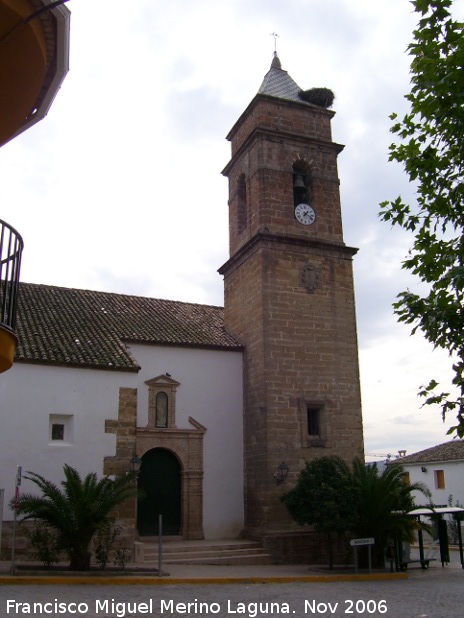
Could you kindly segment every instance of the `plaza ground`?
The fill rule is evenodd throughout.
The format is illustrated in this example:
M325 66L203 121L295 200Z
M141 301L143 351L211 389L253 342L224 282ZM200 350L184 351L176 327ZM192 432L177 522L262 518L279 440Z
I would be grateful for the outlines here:
M249 567L195 567L179 565L172 569L169 577L145 577L143 585L138 578L124 577L118 585L110 576L96 586L90 577L84 584L71 584L50 578L46 584L21 584L22 576L9 577L5 573L0 580L0 616L53 616L97 618L115 618L148 616L227 616L231 618L267 616L316 616L392 618L462 618L464 571L459 563L453 562L443 568L439 562L433 562L428 570L412 565L405 574L376 573L356 576L352 573L328 575L326 571L301 565L273 565ZM53 602L58 612L51 614L29 612L32 603L38 603L37 609L52 608Z

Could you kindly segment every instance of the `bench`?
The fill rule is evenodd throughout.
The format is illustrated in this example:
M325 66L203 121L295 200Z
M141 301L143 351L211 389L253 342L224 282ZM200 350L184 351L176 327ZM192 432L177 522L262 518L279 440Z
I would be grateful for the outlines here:
M409 564L420 563L422 569L429 569L429 562L436 560L435 556L437 551L439 540L435 540L429 547L427 551L422 560L420 558L411 560L412 559L404 560L399 562L399 567L401 571L406 571Z

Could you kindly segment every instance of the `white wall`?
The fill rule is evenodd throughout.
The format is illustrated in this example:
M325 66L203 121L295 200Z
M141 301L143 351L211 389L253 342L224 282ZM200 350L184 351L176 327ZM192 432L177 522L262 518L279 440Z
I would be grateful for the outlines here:
M453 505L456 505L457 500L462 506L464 503L464 485L463 481L464 469L464 461L459 461L455 462L451 462L416 464L403 464L404 470L409 473L411 483L421 482L427 486L431 492L432 496L431 500L436 506L441 505L448 506L449 495L453 495ZM445 488L441 489L436 488L435 476L436 470L444 470ZM425 505L429 500L421 494L415 494L417 504ZM423 467L426 471L421 471Z
M138 426L146 427L148 416L148 388L144 382L161 374L169 373L173 379L180 383L176 395L176 424L178 428L192 428L188 420L190 415L207 428L204 438L204 532L206 538L231 538L237 536L243 526L243 412L242 357L241 352L199 350L187 348L159 347L155 355L152 347L135 345L130 350L142 367L138 377Z
M16 466L21 465L24 471L31 470L58 484L63 478L62 470L65 463L77 468L82 475L95 471L101 476L103 469L103 456L115 454L115 436L104 432L105 419L117 419L120 387L138 388L138 425L145 428L148 417L148 388L144 381L168 372L180 385L177 391L176 424L178 428L192 428L188 420L190 415L207 428L204 439L204 530L206 538L236 537L243 525L243 423L242 356L240 352L215 351L168 347L132 345L130 350L143 369L136 373L55 367L17 363L0 377L0 488L5 488L4 519L12 519L7 504L14 495ZM49 443L49 419L50 415L73 415L74 424L72 444ZM33 491L35 486L29 481L24 481L20 491Z
M63 478L63 467L65 463L77 468L82 475L92 472L103 473L103 455L114 454L115 436L104 432L105 419L118 417L119 386L134 386L136 374L33 365L17 363L0 377L0 487L5 488L5 519L12 518L7 505L14 493L16 466L21 464L23 472L33 471L58 484ZM49 414L60 415L73 415L74 421L72 444L49 443ZM23 481L20 491L33 491L35 486L29 481Z

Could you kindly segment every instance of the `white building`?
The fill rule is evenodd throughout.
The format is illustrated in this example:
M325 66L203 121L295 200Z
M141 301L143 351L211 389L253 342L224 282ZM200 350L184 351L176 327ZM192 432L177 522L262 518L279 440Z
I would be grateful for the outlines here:
M144 487L144 469L149 473L154 459L167 453L175 454L171 460L162 459L159 483L139 506L139 523L146 534L155 533L157 522L154 514L165 506L154 502L154 493L162 497L168 491L170 506L165 513L165 532L177 535L182 528L185 538L227 538L237 536L243 526L243 427L242 348L222 328L222 308L91 291L21 283L21 309L18 322L19 346L16 362L0 382L2 421L0 460L0 487L6 489L6 504L13 494L16 463L26 471L33 471L56 483L62 480L64 463L77 468L82 475L96 471L100 474L123 474L129 471L131 457L148 453L141 471L140 482ZM26 480L20 490L31 491L34 486ZM12 518L5 503L5 519Z
M398 459L408 476L411 483L420 482L427 486L431 493L431 501L436 506L447 506L451 500L453 504L464 505L464 440L453 440ZM416 499L417 504L423 504L428 500L422 495L418 495Z

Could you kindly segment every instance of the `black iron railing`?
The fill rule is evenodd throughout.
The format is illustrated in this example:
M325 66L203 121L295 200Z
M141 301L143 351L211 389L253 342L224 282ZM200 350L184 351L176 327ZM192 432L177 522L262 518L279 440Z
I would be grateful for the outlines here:
M8 329L14 332L16 324L16 318L19 287L19 278L23 246L23 242L22 238L16 230L4 221L0 220L0 326Z

